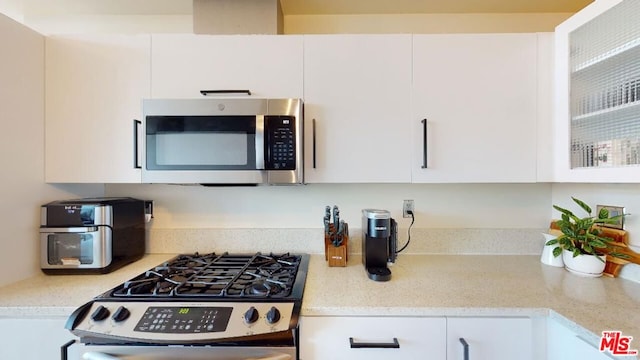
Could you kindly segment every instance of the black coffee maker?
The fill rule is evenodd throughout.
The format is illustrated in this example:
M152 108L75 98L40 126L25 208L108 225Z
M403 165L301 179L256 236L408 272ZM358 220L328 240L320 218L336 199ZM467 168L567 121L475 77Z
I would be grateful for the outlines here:
M362 261L369 278L375 281L387 281L391 279L391 273L386 264L395 262L397 247L397 224L391 216L389 211L373 209L362 209Z

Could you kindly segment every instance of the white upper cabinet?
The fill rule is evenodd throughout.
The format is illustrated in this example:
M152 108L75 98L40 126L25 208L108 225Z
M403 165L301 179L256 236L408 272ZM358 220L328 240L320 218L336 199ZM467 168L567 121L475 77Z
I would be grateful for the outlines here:
M134 120L141 118L141 100L150 95L150 36L100 35L46 37L45 68L46 107L45 118L45 181L51 183L140 183L141 171L135 168L137 154L135 150L136 141Z
M638 182L640 174L640 69L637 62L640 55L640 3L636 0L600 0L593 3L557 27L555 41L556 96L555 109L555 182Z
M194 98L201 97L200 90L251 90L252 96L272 98L302 98L303 92L302 78L303 70L302 54L303 36L235 35L212 35L172 34L172 35L152 35L152 58L151 73L153 98Z
M411 155L410 125L411 53L411 35L319 35L304 37L304 63L305 133L305 181L311 183L409 183L411 179L410 163Z
M412 182L535 182L537 162L536 124L537 116L537 34L456 34L452 35L413 35L412 136L413 142Z

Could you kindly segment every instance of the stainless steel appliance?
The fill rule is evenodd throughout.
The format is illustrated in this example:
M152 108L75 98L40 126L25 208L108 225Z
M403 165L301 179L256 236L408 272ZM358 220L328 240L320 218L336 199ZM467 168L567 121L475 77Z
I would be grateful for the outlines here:
M66 327L81 339L64 345L63 352L68 359L114 359L160 359L173 360L182 359L267 360L298 360L298 320L309 261L309 255L276 254L195 254L179 255L110 290L77 309L69 318Z
M40 237L41 248L40 263L44 273L55 274L106 273L141 258L145 250L145 201L131 198L86 198L74 200L55 201L41 206Z
M303 184L303 102L299 99L271 99L218 97L197 99L149 99L143 101L144 129L142 166L142 182L149 183L229 184Z
M391 272L387 266L388 262L395 262L397 251L397 223L386 210L364 209L362 213L362 261L369 278L376 281L387 281L391 279Z

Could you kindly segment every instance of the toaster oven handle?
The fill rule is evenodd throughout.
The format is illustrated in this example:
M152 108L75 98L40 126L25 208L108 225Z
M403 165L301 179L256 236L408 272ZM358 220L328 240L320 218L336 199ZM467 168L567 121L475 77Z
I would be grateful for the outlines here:
M85 233L96 232L99 228L94 226L95 227L51 227L49 228L45 227L41 227L40 229L40 233Z
M134 134L134 168L137 169L141 169L141 167L139 159L139 144L138 140L139 136L139 128L142 124L143 123L139 120L135 120L134 118L133 122Z
M252 95L250 90L246 89L247 90L200 90L201 95L206 96L210 95L225 94L241 94Z

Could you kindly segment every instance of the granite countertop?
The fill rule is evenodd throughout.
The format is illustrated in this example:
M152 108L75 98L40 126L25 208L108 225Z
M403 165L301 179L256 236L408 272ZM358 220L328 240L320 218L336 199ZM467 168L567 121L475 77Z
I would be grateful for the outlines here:
M392 280L387 282L376 282L368 279L359 256L351 256L347 267L328 267L322 255L311 255L302 308L302 316L550 316L573 328L595 342L602 330L617 330L640 340L640 289L640 284L619 278L585 278L574 275L561 268L550 267L540 263L538 256L444 255L401 255L392 267ZM38 317L67 316L77 307L126 280L174 256L169 254L153 254L110 274L98 275L73 275L55 276L42 274L0 288L0 317Z

